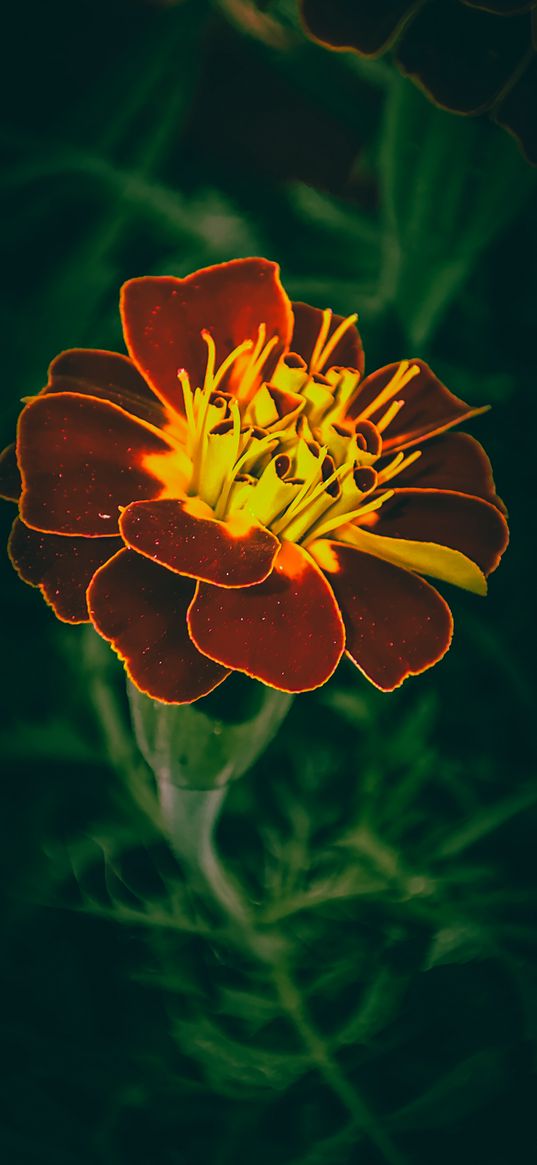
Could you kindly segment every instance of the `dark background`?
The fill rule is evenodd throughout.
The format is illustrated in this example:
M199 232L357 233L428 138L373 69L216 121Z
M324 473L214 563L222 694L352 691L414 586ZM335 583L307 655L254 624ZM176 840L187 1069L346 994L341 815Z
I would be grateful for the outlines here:
M346 665L324 690L297 699L281 733L250 776L231 788L220 828L219 845L249 912L249 929L232 931L189 882L143 808L150 781L130 737L121 668L89 630L62 626L5 561L1 574L3 618L2 813L0 853L6 895L0 975L3 1038L0 1142L8 1165L223 1165L255 1159L261 1165L445 1165L449 1162L519 1165L533 1159L535 1008L534 578L532 558L536 415L536 176L507 134L482 119L465 120L437 110L386 61L365 64L350 53L331 53L305 39L292 0L260 13L248 2L152 4L136 0L22 3L3 17L2 239L3 247L2 438L11 441L21 396L40 390L50 358L67 346L122 347L117 309L120 282L137 274L185 274L203 265L253 253L279 260L289 294L346 313L358 309L369 369L409 355L425 357L458 395L494 409L472 425L493 459L498 487L509 507L513 542L485 600L450 591L456 626L453 648L440 666L386 697ZM13 516L5 503L1 517L6 536Z

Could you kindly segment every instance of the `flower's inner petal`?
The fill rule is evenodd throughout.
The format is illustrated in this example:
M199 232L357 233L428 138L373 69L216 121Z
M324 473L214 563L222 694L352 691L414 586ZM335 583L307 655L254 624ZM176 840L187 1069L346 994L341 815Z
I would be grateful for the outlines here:
M74 392L111 401L130 413L159 427L164 427L168 421L167 413L132 361L122 354L103 350L71 349L59 354L50 365L48 382L42 393Z
M461 552L478 565L485 575L491 573L497 566L508 541L508 529L504 516L490 503L462 494L446 491L401 489L395 491L378 512L378 520L374 527L374 536L437 543Z
M386 692L398 687L409 675L419 674L437 662L449 648L453 625L450 609L440 595L424 580L391 564L336 542L326 542L317 546L317 559L328 576L341 610L345 624L347 654L374 684Z
M490 462L481 445L470 435L463 433L447 433L425 445L418 458L398 470L396 488L415 488L453 491L484 499L501 509L503 505L497 497ZM376 467L380 474L392 455L378 462Z
M199 649L227 667L233 668L280 690L296 692L310 690L322 685L335 670L344 648L344 629L334 595L318 567L301 548L290 543L283 543L270 577L260 584L241 591L219 588L200 582L188 616L190 634Z
M18 455L24 486L21 502L21 516L29 526L46 532L92 536L114 534L118 531L119 508L135 500L158 497L167 484L147 467L160 467L159 458L169 458L172 447L163 434L110 402L74 393L62 393L35 397L24 410L19 420ZM185 456L178 448L175 463Z
M165 569L130 550L119 551L94 577L88 589L88 604L92 622L101 635L110 641L116 652L125 662L128 674L135 685L154 699L169 703L189 703L209 693L225 679L228 672L198 652L188 635L186 613L194 592L194 582Z
M27 527L20 519L15 519L8 545L9 555L15 570L26 583L40 588L44 597L60 620L72 623L89 622L86 598L86 590L95 572L119 550L122 544L120 538L84 538L40 533Z
M446 388L422 360L391 364L375 372L364 380L348 411L348 419L369 419L382 429L383 435L383 449L386 453L392 449L401 450L420 441L436 435L462 421L486 411L486 407L473 409Z
M165 277L133 279L124 285L120 299L125 339L129 351L137 366L161 399L176 410L183 411L183 397L178 378L179 370L185 372L193 389L204 385L207 369L207 344L203 337L204 332L211 336L215 346L215 368L219 367L232 351L245 341L257 343L262 326L264 342L274 342L263 366L263 379L269 380L290 339L292 326L291 306L280 282L278 265L263 259L253 258L233 261L199 271L183 279ZM238 393L240 389L241 371L235 362L219 387Z
M15 442L4 448L0 453L0 497L9 501L18 502L22 490L22 486L19 468L18 467Z
M323 327L325 314L322 310L296 300L292 305L294 320L294 327L291 342L292 351L302 357L309 367ZM364 367L364 354L360 335L357 328L352 324L343 331L339 340L331 349L326 363L321 366L320 370L333 366L356 369L362 374ZM340 329L345 321L344 317L330 311L330 316L324 337L324 346L329 341L336 331Z
M120 520L120 531L127 545L174 571L226 587L241 587L259 583L269 575L279 547L278 539L267 530L239 514L224 522L215 519L209 507L193 498L183 501L165 500L132 503L123 513Z

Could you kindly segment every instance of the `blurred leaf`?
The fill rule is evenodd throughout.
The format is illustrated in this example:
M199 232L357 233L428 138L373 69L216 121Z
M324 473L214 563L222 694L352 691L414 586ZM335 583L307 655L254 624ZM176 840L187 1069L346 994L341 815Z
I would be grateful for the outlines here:
M433 1128L437 1129L457 1123L468 1113L481 1106L504 1087L509 1078L510 1066L504 1054L488 1049L466 1058L433 1084L430 1089L415 1100L390 1116L390 1126L398 1130Z

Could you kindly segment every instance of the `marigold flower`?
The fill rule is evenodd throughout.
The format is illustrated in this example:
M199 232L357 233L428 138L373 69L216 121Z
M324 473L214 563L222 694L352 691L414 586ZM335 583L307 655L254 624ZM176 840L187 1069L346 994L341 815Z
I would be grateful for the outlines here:
M454 112L474 115L488 112L518 140L529 160L537 165L537 139L535 110L537 102L537 0L424 0L337 0L299 0L304 25L309 34L328 47L353 49L365 57L377 57L394 45L396 63L402 72L414 79L435 103Z
M61 621L91 622L124 661L134 685L154 698L169 703L191 702L210 692L234 669L283 691L296 692L318 688L333 674L344 652L373 683L386 692L440 660L451 642L452 618L448 605L423 575L481 594L508 541L504 509L495 492L489 461L474 438L447 430L481 412L454 396L421 360L402 360L363 377L363 352L354 314L347 318L287 299L276 264L254 257L207 268L183 279L146 277L128 281L121 291L121 311L128 354L70 349L52 361L47 387L24 404L16 441L1 457L2 494L20 502L10 541L11 561L23 580L39 588Z

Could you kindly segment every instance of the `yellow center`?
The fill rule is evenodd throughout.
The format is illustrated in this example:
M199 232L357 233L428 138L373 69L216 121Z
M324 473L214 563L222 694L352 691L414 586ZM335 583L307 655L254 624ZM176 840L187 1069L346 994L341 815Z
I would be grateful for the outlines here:
M282 539L304 544L334 532L349 522L372 523L375 513L394 492L384 486L419 456L419 451L397 454L380 472L374 468L382 452L382 434L405 403L397 395L420 369L404 360L378 397L351 422L344 420L350 403L357 395L360 373L351 369L332 368L322 372L341 337L357 321L355 314L342 321L328 339L332 313L326 310L308 368L300 358L281 359L269 382L263 379L263 369L279 338L266 339L266 326L261 324L256 341L248 340L237 346L217 369L215 343L209 332L201 332L208 349L204 384L193 388L186 370L177 371L183 394L186 418L183 446L190 469L183 478L183 494L201 499L219 519L227 520L239 514L255 519ZM164 493L169 497L174 488L168 475ZM233 395L225 389L227 377L233 380ZM368 418L378 416L374 426Z

